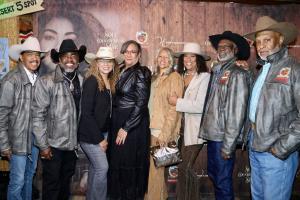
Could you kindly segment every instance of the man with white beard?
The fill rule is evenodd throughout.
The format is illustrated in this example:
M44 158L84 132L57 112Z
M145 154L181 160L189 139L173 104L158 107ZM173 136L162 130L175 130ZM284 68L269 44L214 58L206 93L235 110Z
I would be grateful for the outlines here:
M86 47L82 46L78 49L73 40L67 39L62 42L58 52L54 49L51 50L51 57L54 63L58 63L54 72L52 72L40 77L37 81L33 99L33 131L37 140L37 145L40 149L40 153L42 161L43 175L42 200L60 200L69 199L70 193L70 180L75 171L77 155L77 129L80 107L81 89L83 78L77 71L79 62L83 61L86 53Z
M246 116L247 107L251 77L249 72L236 65L236 60L248 60L250 53L250 48L248 42L241 36L226 30L223 34L213 35L209 37L212 46L216 49L218 61L212 69L212 74L208 89L200 131L199 137L207 140L208 174L214 183L215 193L215 199L220 200L233 200L234 196L232 180L232 176L235 159L235 151L239 135L243 127Z

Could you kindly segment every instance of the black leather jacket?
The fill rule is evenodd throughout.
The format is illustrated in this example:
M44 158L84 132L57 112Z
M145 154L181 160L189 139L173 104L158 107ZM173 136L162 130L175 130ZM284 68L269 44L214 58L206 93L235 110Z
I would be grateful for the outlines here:
M283 159L287 158L291 153L297 150L300 146L300 116L299 112L300 108L300 65L293 56L288 55L288 49L283 47L280 51L267 57L267 59L271 66L266 78L260 94L256 111L256 115L252 147L255 151L264 152L269 151L272 146L275 150L277 158ZM250 128L250 120L248 122L244 132L248 133Z
M251 83L251 73L235 65L235 58L220 67L220 65L213 68L212 84L209 89L209 94L202 121L199 137L209 140L223 142L222 152L230 156L235 150L237 142L246 120L246 114ZM216 75L216 67L220 68L220 72Z
M148 116L148 102L150 95L151 71L146 67L142 66L138 63L133 66L125 70L121 74L119 79L116 85L116 93L114 98L113 105L114 109L123 109L130 108L132 109L130 117L127 119L122 127L127 133L131 129L138 125L140 121L147 113Z

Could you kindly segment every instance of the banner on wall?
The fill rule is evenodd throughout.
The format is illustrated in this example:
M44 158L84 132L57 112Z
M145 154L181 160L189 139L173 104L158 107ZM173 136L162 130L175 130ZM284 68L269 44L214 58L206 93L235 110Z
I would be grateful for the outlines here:
M9 65L8 48L8 38L0 38L0 80L9 70Z
M44 10L44 9L41 5L43 2L43 0L18 0L6 3L0 5L0 20L3 19L17 16L35 12L42 10Z

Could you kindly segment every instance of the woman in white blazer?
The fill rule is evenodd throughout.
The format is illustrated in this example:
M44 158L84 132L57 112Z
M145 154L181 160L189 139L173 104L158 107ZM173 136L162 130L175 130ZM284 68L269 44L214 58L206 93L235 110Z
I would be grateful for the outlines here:
M179 57L177 71L184 76L184 80L185 90L183 98L178 98L177 94L172 94L168 99L170 104L176 106L176 111L184 113L184 123L182 123L183 139L181 149L183 161L179 166L179 172L177 190L177 199L182 200L186 200L186 174L192 167L205 141L199 138L198 137L204 103L207 91L210 75L205 61L209 60L211 58L202 52L199 44L195 43L186 43L182 52L176 53Z

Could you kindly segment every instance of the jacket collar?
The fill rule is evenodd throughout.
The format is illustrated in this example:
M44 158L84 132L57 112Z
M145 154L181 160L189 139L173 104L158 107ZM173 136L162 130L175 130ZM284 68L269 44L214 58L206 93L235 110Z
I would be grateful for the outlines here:
M212 70L214 72L219 71L223 71L230 67L237 59L238 58L234 57L224 63L222 61L222 63L220 62L215 65Z
M59 65L57 65L54 74L55 72L54 77L54 82L63 82L64 78L63 77L62 71Z
M25 67L20 61L17 66L18 69L21 75L21 80L23 84L23 85L30 84L31 84L31 83L28 77L24 68Z
M276 63L281 59L284 57L288 56L288 51L287 47L284 47L282 48L277 52L271 55L267 56L267 60L262 60L258 55L257 64L258 64L263 66L264 64L269 63Z

